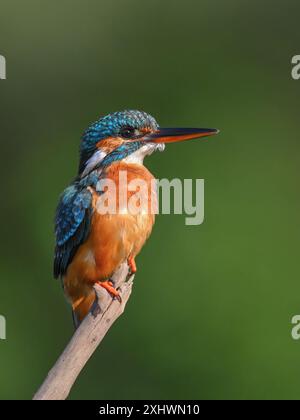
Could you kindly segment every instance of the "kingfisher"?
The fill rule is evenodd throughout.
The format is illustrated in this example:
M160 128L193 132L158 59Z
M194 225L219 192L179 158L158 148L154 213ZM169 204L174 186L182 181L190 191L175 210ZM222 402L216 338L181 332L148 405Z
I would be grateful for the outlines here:
M127 262L130 273L136 273L136 258L151 233L157 211L157 202L156 191L153 187L154 177L143 164L144 158L156 151L163 151L167 143L175 142L214 135L218 133L218 129L194 128L161 128L153 117L145 112L136 110L125 110L102 117L88 127L82 136L80 147L80 156L77 176L71 184L63 191L56 210L55 221L55 234L56 240L54 260L54 278L61 278L64 291L72 306L74 323L76 328L91 309L96 300L95 285L100 285L114 298L121 300L119 293L114 286L112 276L122 263ZM140 206L139 211L132 211L120 201L120 173L126 173L127 185L136 180L142 182L148 188L140 190L140 196L147 193L146 200L138 199ZM103 212L100 205L105 194L107 199L116 200L114 212ZM104 180L110 180L116 187L110 190L102 185ZM134 193L130 188L124 191L128 200Z

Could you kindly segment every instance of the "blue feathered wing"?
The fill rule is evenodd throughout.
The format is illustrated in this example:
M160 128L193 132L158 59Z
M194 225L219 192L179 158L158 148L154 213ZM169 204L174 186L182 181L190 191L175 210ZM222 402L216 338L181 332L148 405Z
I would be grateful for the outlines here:
M68 266L71 262L78 248L86 239L90 231L92 212L92 195L88 188L83 188L78 184L75 183L67 188L63 193L61 197L56 211L55 224L56 244L54 262L54 277L57 278L63 276L66 272Z

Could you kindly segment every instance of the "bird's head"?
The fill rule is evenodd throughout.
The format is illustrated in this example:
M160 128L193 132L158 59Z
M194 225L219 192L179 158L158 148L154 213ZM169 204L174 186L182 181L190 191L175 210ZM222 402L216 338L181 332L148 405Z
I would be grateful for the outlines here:
M95 169L107 166L114 162L126 159L129 162L142 163L145 156L152 154L156 150L163 151L166 143L174 142L209 136L219 133L217 129L181 128L160 128L155 119L150 115L142 111L132 110L127 110L110 114L100 119L88 127L88 129L83 133L80 149L80 155L79 174L83 177Z

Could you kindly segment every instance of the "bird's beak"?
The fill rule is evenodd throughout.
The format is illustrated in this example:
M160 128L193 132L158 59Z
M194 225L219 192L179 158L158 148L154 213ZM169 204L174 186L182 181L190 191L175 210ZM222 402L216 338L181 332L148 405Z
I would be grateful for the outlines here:
M215 129L197 128L159 128L156 132L150 133L143 137L143 141L147 141L155 143L167 143L183 141L198 138L206 137L218 134L219 130Z

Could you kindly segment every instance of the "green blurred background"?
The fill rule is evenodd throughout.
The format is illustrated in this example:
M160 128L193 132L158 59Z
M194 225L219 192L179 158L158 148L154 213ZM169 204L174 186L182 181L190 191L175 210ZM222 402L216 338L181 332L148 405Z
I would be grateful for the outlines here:
M85 127L100 116L124 108L142 109L154 115L162 126L216 126L223 132L216 138L168 146L164 154L157 153L145 162L157 177L205 178L205 223L197 227L184 225L184 216L159 216L153 233L139 258L134 292L124 315L113 327L80 376L69 397L74 399L298 399L300 386L300 343L291 339L291 317L300 313L299 254L299 196L300 132L299 107L300 82L291 79L291 57L299 53L299 1L193 0L135 0L39 1L1 0L0 51L7 58L7 80L0 83L1 147L1 272L0 313L7 317L7 341L0 341L0 399L30 399L69 339L73 331L70 309L63 296L59 282L52 279L53 235L53 215L59 194L76 173L79 139Z

